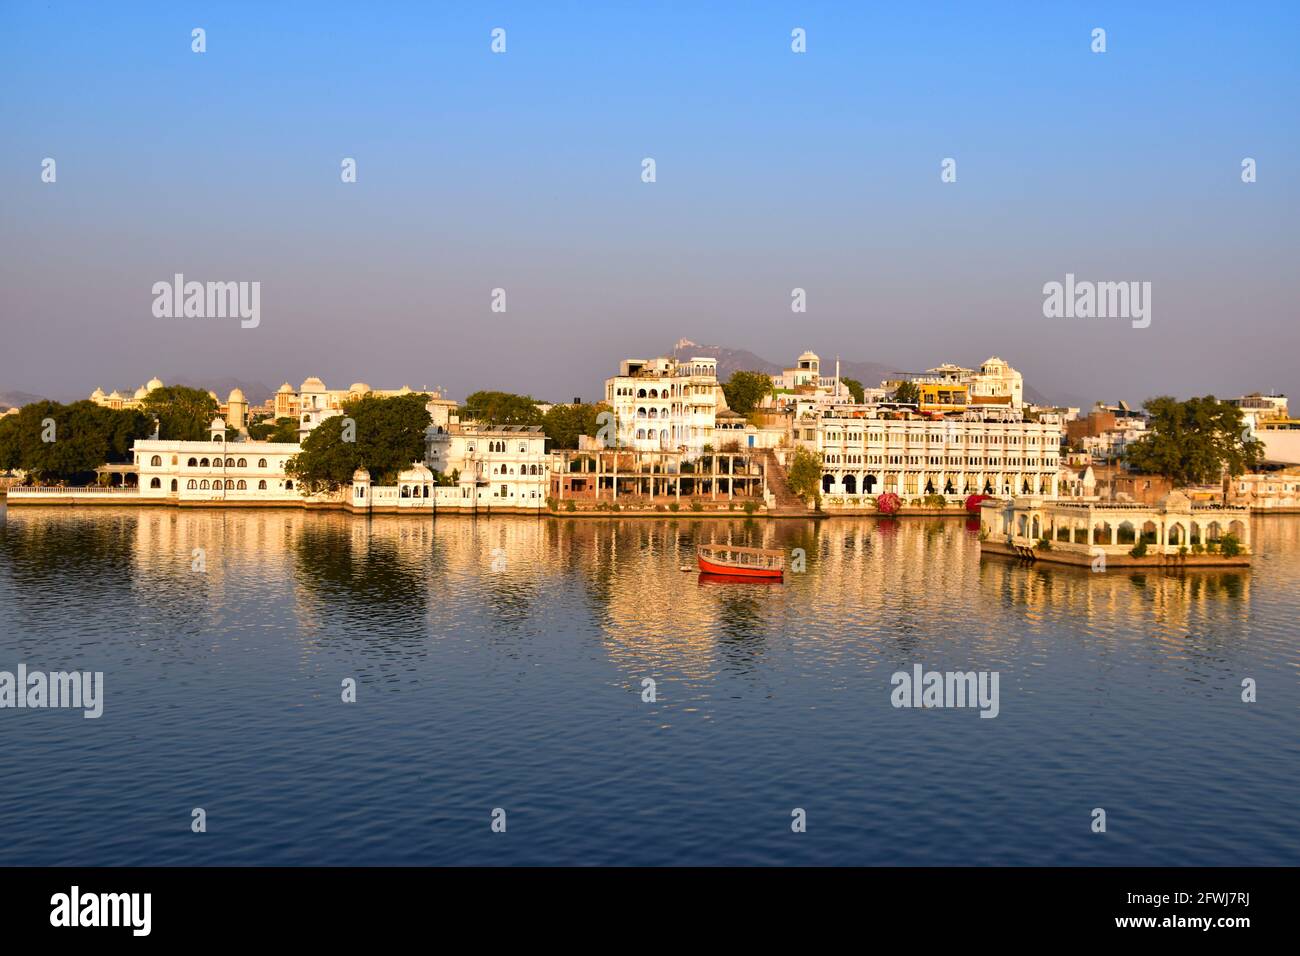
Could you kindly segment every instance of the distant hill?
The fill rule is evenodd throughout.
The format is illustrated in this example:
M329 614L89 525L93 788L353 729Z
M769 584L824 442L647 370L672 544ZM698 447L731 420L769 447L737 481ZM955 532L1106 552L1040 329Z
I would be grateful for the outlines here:
M33 402L45 400L44 396L34 394L16 390L14 391L0 391L0 409L6 409L12 407L20 407Z
M785 368L794 365L798 355L792 356L784 363L772 362L746 350L738 350L716 345L702 345L687 339L680 339L670 354L680 362L697 356L715 358L718 363L718 376L720 381L727 381L733 372L741 370L756 371L777 375ZM840 360L840 376L859 380L865 387L875 387L898 371L897 367L874 362ZM823 375L834 375L835 357L820 354Z

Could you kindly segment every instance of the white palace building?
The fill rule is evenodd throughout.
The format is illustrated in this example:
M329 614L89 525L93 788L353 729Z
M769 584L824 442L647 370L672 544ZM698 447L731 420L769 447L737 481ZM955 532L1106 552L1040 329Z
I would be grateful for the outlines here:
M1012 421L973 414L961 418L929 419L892 417L890 412L867 404L828 408L819 418L795 423L797 442L823 455L822 492L828 495L876 495L889 491L906 498L935 494L962 496L973 494L1057 496L1061 425L1022 421L1017 413Z

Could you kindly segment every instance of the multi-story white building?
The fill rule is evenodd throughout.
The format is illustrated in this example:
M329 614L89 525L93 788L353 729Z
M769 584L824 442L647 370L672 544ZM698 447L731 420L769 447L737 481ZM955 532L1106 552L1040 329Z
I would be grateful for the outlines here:
M140 497L192 501L302 501L302 496L284 470L285 462L300 451L299 444L226 440L226 422L219 417L211 424L209 441L172 441L152 439L137 440L132 444Z
M697 455L715 442L716 412L727 407L717 379L716 359L698 356L682 363L668 356L651 360L629 359L621 362L619 374L606 381L606 402L613 411L618 425L620 445L642 451L682 451L689 455Z
M871 495L890 491L907 498L929 494L960 496L972 494L1057 496L1061 431L1060 424L986 419L975 415L939 420L894 418L870 405L830 408L819 418L795 422L795 440L823 455L822 491L834 495Z
M547 494L550 458L545 449L546 437L539 426L479 426L472 423L453 423L446 426L432 425L426 432L426 465L433 472L456 479L456 485L474 487L476 496L485 491L492 504L525 507L542 506Z

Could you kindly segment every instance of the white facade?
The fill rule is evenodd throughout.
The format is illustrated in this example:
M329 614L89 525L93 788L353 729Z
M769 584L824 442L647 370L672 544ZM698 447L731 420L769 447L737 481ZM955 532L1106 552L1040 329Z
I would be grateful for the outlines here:
M458 485L475 489L474 497L485 491L492 504L531 507L544 505L549 481L549 457L545 449L546 437L539 426L478 427L472 424L431 427L426 432L426 465L434 472L447 476L456 475Z
M133 446L134 461L138 469L140 497L192 501L302 501L302 496L284 470L285 462L301 450L297 443L198 441L137 440Z
M689 455L699 455L706 445L714 445L717 411L726 407L717 378L716 359L698 356L682 363L666 356L652 360L628 359L621 363L620 373L606 381L606 401L617 417L620 446L643 451L683 451Z
M962 496L978 493L999 495L1028 494L1046 497L1057 496L1061 427L1054 424L952 419L934 421L918 419L871 418L872 406L858 406L861 417L840 408L829 416L795 423L796 441L821 453L823 461L822 493L836 495L872 495L890 491L906 498L935 494Z

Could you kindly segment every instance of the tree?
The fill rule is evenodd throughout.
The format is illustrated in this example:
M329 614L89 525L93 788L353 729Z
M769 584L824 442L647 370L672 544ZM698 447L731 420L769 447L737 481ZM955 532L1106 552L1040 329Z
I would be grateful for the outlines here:
M89 482L100 464L130 462L134 440L151 435L152 423L149 417L136 410L112 410L84 400L67 405L49 401L30 403L17 413L0 420L0 467L25 470L38 481Z
M142 403L142 408L145 413L159 421L159 438L163 440L200 441L209 439L209 429L218 412L218 402L205 390L176 385L157 388L147 394Z
M820 455L800 445L795 450L787 470L787 481L791 491L806 501L820 500L820 493L822 473L822 463Z
M865 391L864 387L860 381L846 377L842 377L841 382L850 392L854 402L860 404L864 402Z
M760 372L739 370L733 372L729 380L722 386L728 407L739 414L748 415L772 389L772 380L770 376Z
M892 401L900 403L911 404L919 406L920 400L920 391L918 386L914 382L908 381L903 381L897 387L891 397Z
M273 421L265 419L249 424L248 429L249 437L255 440L282 443L294 443L298 442L297 424L296 419L289 417L280 417Z
M533 425L542 423L542 415L537 406L536 400L528 396L498 391L478 391L469 395L461 412L461 420L473 420L489 426L512 425Z
M1247 431L1240 409L1210 395L1181 402L1169 396L1156 397L1143 404L1149 415L1147 433L1127 450L1125 458L1130 467L1139 472L1167 476L1177 485L1216 483L1226 474L1233 476L1258 468L1263 458L1263 442L1246 436Z
M550 441L552 449L577 449L580 435L596 437L599 427L598 416L603 412L610 411L609 407L601 402L597 404L563 404L555 405L542 417L543 430Z
M288 460L285 467L301 484L313 490L334 489L351 481L353 471L365 466L376 484L394 484L399 472L426 457L425 432L431 421L426 405L428 396L416 393L384 398L368 395L343 405L343 415L326 418L304 438L301 452ZM352 419L351 426L344 419Z

